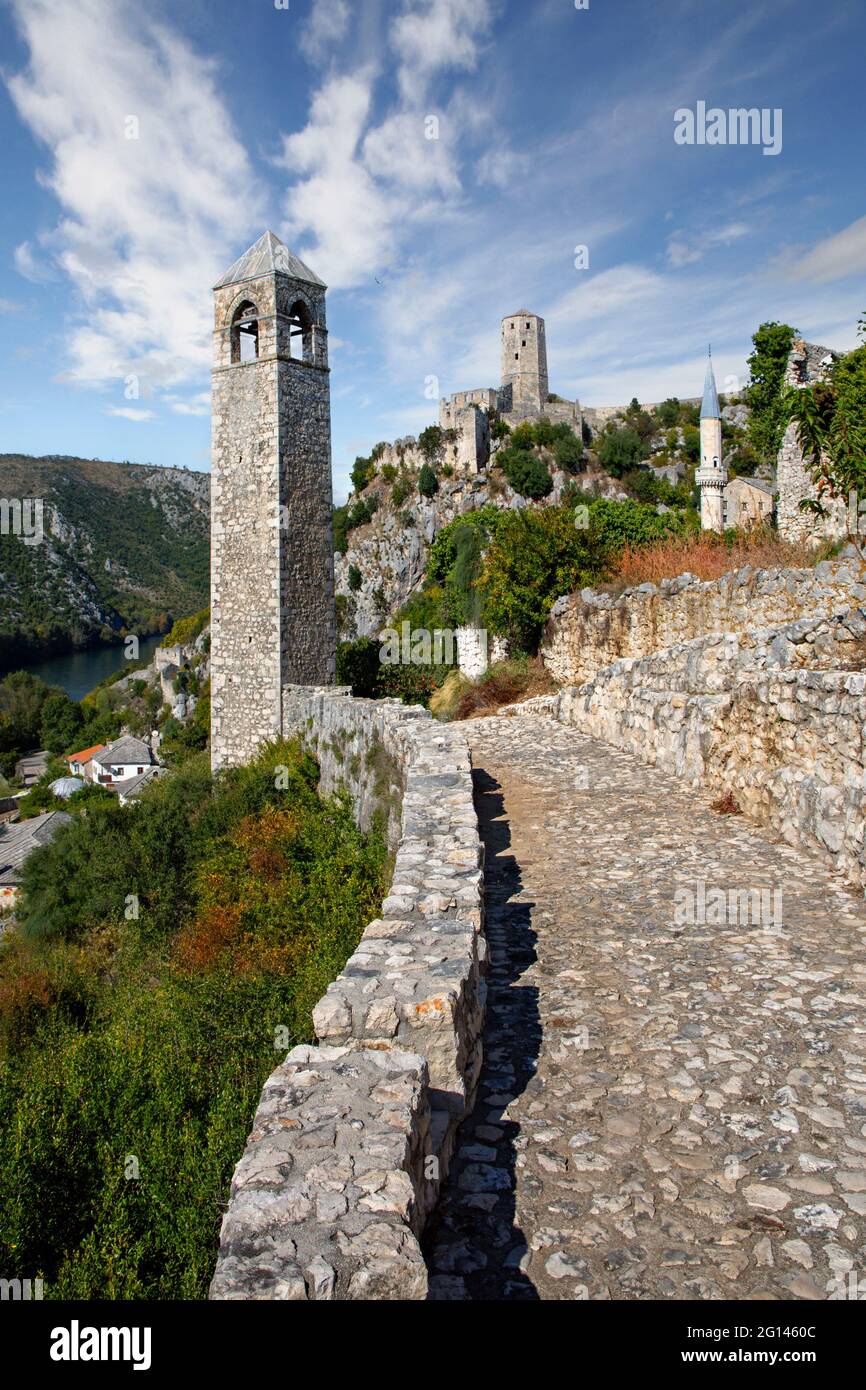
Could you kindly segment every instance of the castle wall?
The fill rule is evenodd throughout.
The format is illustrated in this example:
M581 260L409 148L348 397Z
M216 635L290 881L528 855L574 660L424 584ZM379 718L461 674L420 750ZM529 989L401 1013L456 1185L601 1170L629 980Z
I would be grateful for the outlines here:
M379 917L368 925L356 951L313 1011L318 1046L295 1047L266 1083L245 1152L235 1171L210 1298L214 1299L424 1299L428 1279L418 1240L439 1195L460 1121L471 1106L482 1061L481 1038L485 1010L482 852L474 809L468 744L460 730L436 723L426 711L394 701L355 700L345 691L291 687L285 691L283 733L301 736L320 763L322 793L347 790L361 825L383 814L396 852L393 882Z

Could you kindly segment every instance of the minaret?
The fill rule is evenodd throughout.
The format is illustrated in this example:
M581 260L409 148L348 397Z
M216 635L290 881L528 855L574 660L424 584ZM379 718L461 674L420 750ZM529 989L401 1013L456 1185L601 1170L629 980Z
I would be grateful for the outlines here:
M212 407L211 704L211 748L213 769L247 762L261 744L282 734L283 690L289 684L325 685L335 681L335 632L329 384L324 283L269 231L234 263L216 285Z
M701 528L720 532L724 530L724 490L728 481L727 470L723 462L721 418L710 350L709 349L701 411L700 428L701 462L695 478L701 490Z

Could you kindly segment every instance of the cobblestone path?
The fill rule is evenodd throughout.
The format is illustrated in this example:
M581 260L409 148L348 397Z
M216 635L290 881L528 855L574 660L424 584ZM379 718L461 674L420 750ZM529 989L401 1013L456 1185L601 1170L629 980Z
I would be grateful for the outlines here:
M715 813L702 795L621 753L537 716L478 720L465 726L472 745L478 810L487 851L487 926L490 960L485 1062L474 1113L464 1123L442 1204L426 1241L434 1299L825 1299L866 1295L866 904L834 883L823 859L778 843L739 817ZM733 899L721 924L715 924L717 891L767 889L762 906Z

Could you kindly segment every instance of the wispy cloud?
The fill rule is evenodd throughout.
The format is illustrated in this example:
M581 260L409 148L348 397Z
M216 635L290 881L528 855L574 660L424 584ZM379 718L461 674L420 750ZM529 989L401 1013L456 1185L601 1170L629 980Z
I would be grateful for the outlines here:
M301 30L299 45L304 56L313 64L322 63L330 56L334 48L345 36L348 30L350 21L350 12L348 0L314 0L310 17Z
M807 254L790 261L790 274L793 279L804 280L819 284L844 277L866 272L866 215L837 233L821 241Z
M18 249L17 264L22 273L37 279L45 264L63 269L75 285L83 311L69 336L68 379L94 385L135 372L159 384L185 380L207 368L209 361L209 290L215 278L237 252L237 247L261 229L263 199L219 92L215 65L129 0L81 0L72 8L46 0L12 0L15 17L29 48L28 67L8 80L10 94L23 121L50 152L51 164L40 180L56 195L64 214L37 254L28 242Z
M674 269L699 261L711 250L720 246L729 246L735 241L749 235L751 230L750 226L743 222L733 222L719 227L707 228L690 236L682 230L675 231L668 239L666 251L667 260Z
M107 407L105 413L110 416L125 419L137 423L141 423L149 421L154 418L154 413L152 410L132 407Z

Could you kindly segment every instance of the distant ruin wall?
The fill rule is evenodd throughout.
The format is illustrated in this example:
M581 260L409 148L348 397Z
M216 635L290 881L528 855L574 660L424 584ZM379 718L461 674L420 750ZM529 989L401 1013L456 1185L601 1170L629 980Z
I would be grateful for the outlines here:
M840 612L866 600L866 586L856 560L837 560L806 569L756 569L748 566L714 581L701 581L688 573L655 586L647 583L616 598L589 589L560 599L553 607L540 652L552 679L559 685L581 685L613 662L628 657L643 657L653 652L712 633L739 633L797 620L801 617Z
M347 790L361 826L381 814L396 858L392 885L379 917L368 925L355 952L314 1009L313 1022L320 1045L296 1047L266 1083L246 1150L235 1172L210 1297L214 1299L417 1299L426 1297L427 1275L418 1240L445 1178L458 1123L471 1106L481 1063L481 1035L485 1010L482 852L473 803L469 748L459 728L439 726L425 710L395 701L356 700L342 690L288 687L283 698L285 736L300 735L320 763L322 793Z

